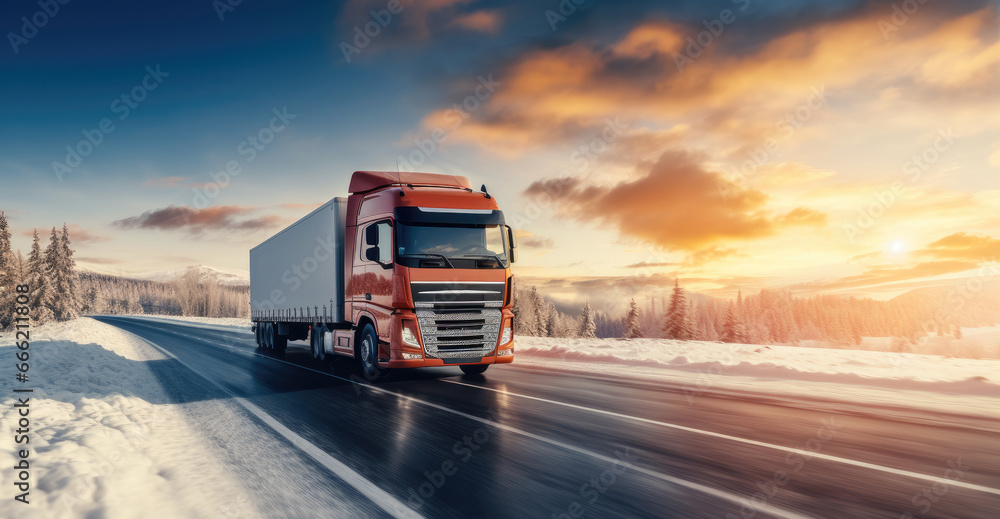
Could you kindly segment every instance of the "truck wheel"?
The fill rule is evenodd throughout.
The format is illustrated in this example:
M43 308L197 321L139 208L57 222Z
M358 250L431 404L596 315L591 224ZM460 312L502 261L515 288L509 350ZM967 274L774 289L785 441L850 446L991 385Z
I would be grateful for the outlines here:
M325 326L312 326L310 329L310 342L313 359L320 361L325 361L325 352L323 342L324 338Z
M318 330L316 326L310 326L309 332L310 346L312 356L314 360L318 360L317 338Z
M258 348L262 348L261 341L261 324L257 324L253 329L255 337L255 342Z
M287 349L288 336L283 336L278 334L278 327L273 325L272 330L272 347L275 352L283 352Z
M477 375L481 374L485 372L489 366L488 364L480 364L476 365L461 365L460 367L463 372L468 375Z
M263 332L262 341L265 349L269 350L273 348L273 323L266 323Z
M377 358L378 352L378 346L377 337L374 329L371 324L366 324L362 331L361 338L359 345L359 355L360 365L362 373L367 380L373 381L383 375L383 371L378 366Z
M325 325L320 327L320 332L317 338L318 354L318 360L322 362L326 360L326 355L324 343L325 337L327 330Z

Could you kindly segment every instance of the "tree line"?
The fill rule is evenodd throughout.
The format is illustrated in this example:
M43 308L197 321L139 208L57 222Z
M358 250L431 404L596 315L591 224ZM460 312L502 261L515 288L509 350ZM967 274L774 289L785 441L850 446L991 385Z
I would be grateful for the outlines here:
M64 223L61 233L53 226L47 245L43 252L39 232L34 230L31 249L26 260L20 250L15 254L11 245L11 231L5 214L0 210L0 329L9 326L15 317L14 311L18 285L26 285L30 288L26 294L31 317L37 324L52 320L68 320L78 317L80 308L80 283L75 268L68 228Z
M793 296L790 291L762 289L756 294L745 296L739 291L735 300L728 301L688 292L676 281L669 297L649 297L641 307L633 298L624 314L614 315L593 311L588 302L578 319L560 312L537 291L536 287L520 288L515 284L514 299L517 333L522 335L555 337L660 338L755 344L793 344L806 340L820 340L845 347L860 344L863 336L896 338L900 347L916 344L920 337L934 334L961 337L961 326L993 326L1000 322L1000 290L983 290L963 298L961 312L942 312L942 308L955 305L955 295L933 290L918 291L886 301L862 298L821 295L806 297ZM593 335L580 334L580 325L585 320L592 323Z
M217 317L248 317L250 303L249 286L222 286L216 280L201 276L195 271L190 271L178 280L168 283L130 279L124 277L77 271L69 228L65 223L60 231L53 227L44 250L39 232L34 230L31 248L26 259L20 250L14 253L11 242L12 233L6 215L0 210L0 329L5 329L13 322L18 285L27 285L29 314L34 324L40 325L50 321L67 321L84 314L149 314Z

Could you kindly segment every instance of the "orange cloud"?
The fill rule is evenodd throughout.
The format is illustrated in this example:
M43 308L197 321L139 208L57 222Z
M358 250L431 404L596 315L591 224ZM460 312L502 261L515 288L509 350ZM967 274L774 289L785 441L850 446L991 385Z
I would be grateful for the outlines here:
M503 13L498 10L481 10L458 16L452 23L457 26L469 30L479 32L494 34L499 32L504 20Z
M737 186L703 167L690 153L673 151L664 153L640 178L606 186L590 184L576 178L568 177L536 181L524 193L542 203L550 202L562 213L580 221L594 221L616 227L622 232L664 248L695 253L690 260L702 262L730 255L732 251L717 246L735 240L750 240L771 235L784 227L803 225L821 225L825 223L825 215L806 208L797 208L786 214L774 217L766 209L767 196L762 192Z
M518 246L526 246L531 248L544 249L551 249L554 245L554 240L536 235L530 231L522 230L516 230L515 232Z
M951 14L946 6L926 5L886 42L877 22L892 13L882 5L872 5L849 16L809 25L778 36L749 52L732 52L718 42L700 51L688 64L677 59L691 54L688 37L698 31L667 22L649 22L636 26L611 45L598 46L580 42L526 52L498 76L504 84L486 105L449 136L455 140L473 143L499 154L508 155L583 135L603 125L606 117L665 122L689 121L697 129L746 141L758 141L778 133L775 123L818 91L825 105L827 92L843 92L859 86L866 91L891 88L903 97L931 97L956 102L978 103L1000 88L1000 36L986 29L997 22L997 12L993 7L962 15ZM430 112L422 123L425 130L439 127L448 110Z
M1000 254L1000 240L987 235L959 232L947 236L928 245L925 249L916 252L921 255L942 259L948 259L978 261L995 261Z
M268 215L252 218L241 217L256 210L252 207L230 205L199 209L183 206L169 206L165 208L144 212L143 214L115 221L114 225L126 229L186 230L193 233L200 233L206 230L248 231L271 228L281 223L282 219L274 215Z

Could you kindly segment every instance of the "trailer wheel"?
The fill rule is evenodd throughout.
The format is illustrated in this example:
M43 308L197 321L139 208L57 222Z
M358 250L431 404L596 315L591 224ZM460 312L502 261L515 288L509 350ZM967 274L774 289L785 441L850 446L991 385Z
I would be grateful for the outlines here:
M359 357L362 373L367 380L373 381L380 377L383 373L378 366L377 358L378 352L378 346L377 337L374 329L371 324L366 324L362 331L361 338L359 345Z
M253 329L255 337L255 342L258 348L262 348L261 339L261 330L262 324L257 324Z
M278 327L273 325L272 330L272 347L275 352L281 353L285 351L287 347L288 337L284 336L278 334Z
M480 364L476 365L461 365L460 367L463 372L468 375L477 375L481 374L485 372L489 366L488 364Z
M312 326L310 329L310 342L313 359L320 361L325 361L325 352L323 342L324 338L325 326Z
M325 347L324 342L327 329L325 325L320 326L320 333L317 339L318 351L318 360L322 362L326 360L327 356L325 351Z
M263 332L262 340L264 348L268 350L273 348L273 323L266 323Z

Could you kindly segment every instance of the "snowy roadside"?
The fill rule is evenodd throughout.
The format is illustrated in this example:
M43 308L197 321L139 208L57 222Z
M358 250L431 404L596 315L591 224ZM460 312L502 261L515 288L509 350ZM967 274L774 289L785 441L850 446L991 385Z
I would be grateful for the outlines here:
M515 364L532 368L555 369L606 376L609 372L617 376L664 382L682 387L689 402L694 406L698 396L710 391L742 391L784 397L800 397L838 400L851 403L972 415L994 419L1000 418L1000 361L967 359L918 354L770 345L728 344L697 341L675 341L663 339L573 339L517 337Z
M249 318L216 318L175 316L157 315L135 314L133 315L110 315L107 317L126 317L164 322L178 322L191 324L203 328L223 329L250 333L251 321Z
M80 319L65 323L55 323L31 330L29 383L17 385L36 389L30 396L30 444L16 445L11 441L0 443L0 456L13 460L17 449L30 448L30 504L13 503L5 507L4 517L146 517L254 517L258 515L241 484L224 470L177 404L171 404L148 364L167 359L161 353L133 335L90 319ZM0 422L4 437L13 438L19 417L5 410ZM13 360L15 351L13 334L0 335L0 357ZM0 378L13 382L15 373L13 361L0 363ZM15 474L12 464L4 464L1 472L4 481L13 481ZM8 411L17 400L6 395L2 404Z

